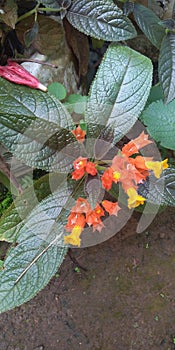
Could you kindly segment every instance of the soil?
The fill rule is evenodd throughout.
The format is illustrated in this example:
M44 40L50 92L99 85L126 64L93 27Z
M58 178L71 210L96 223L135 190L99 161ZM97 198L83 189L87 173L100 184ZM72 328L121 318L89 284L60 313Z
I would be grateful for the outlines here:
M109 240L97 246L83 249L75 249L71 251L77 260L87 271L77 269L68 254L59 272L51 281L47 287L36 296L33 300L18 308L0 315L0 350L138 350L175 350L175 231L175 212L173 208L167 208L164 212L158 215L146 232L136 235L137 215L133 216L125 227L115 236Z

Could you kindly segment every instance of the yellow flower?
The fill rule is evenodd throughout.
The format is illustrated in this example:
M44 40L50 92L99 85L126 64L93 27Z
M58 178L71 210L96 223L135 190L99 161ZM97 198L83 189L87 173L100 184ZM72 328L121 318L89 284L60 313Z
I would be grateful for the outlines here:
M139 195L138 195L137 191L133 188L132 187L127 190L127 194L129 198L128 199L128 207L129 209L134 208L140 205L144 204L144 203L146 199L143 197Z
M70 235L64 237L64 243L67 244L75 245L79 247L80 247L81 240L80 237L82 231L82 227L78 225L75 225L75 226L72 231Z
M166 159L160 162L158 161L151 161L145 162L147 168L153 171L154 174L156 178L160 178L161 174L163 170L164 169L168 168L168 159Z

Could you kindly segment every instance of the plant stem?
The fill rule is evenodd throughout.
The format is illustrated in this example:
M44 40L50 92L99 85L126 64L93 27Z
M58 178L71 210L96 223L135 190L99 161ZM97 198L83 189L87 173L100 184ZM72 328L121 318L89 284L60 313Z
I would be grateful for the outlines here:
M44 8L40 8L37 6L39 6L38 4L35 8L27 12L19 17L16 23L20 22L21 21L34 14L36 15L38 11L39 13L39 11L46 12L60 12L62 9L62 7L58 8L52 8L48 7Z
M22 58L13 58L15 59L10 59L11 61L18 62L31 62L40 64L52 67L53 68L58 68L58 66L51 63L46 62L42 62L42 61L36 59Z

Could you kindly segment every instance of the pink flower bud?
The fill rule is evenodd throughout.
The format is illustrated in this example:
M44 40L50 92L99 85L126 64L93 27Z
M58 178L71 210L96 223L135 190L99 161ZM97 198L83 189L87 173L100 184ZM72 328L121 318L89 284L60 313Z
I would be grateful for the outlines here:
M35 89L39 89L45 92L46 90L47 92L47 87L46 87L38 81L39 80L32 75L20 65L15 62L8 60L8 64L5 66L0 66L0 76L14 83L22 85L25 85Z

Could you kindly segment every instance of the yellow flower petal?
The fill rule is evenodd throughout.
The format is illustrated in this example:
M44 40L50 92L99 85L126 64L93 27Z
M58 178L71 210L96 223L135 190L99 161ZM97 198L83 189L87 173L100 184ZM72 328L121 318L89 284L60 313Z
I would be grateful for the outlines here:
M163 170L164 169L168 168L168 159L166 159L160 162L158 161L151 161L145 162L146 166L149 170L152 170L156 178L160 178L161 174Z
M120 177L120 173L116 171L114 171L113 174L113 179L114 181L119 179Z
M82 227L78 225L76 225L73 229L70 235L64 237L64 243L67 244L75 245L80 247L81 240L80 237L82 231Z
M127 191L127 194L129 198L128 199L128 207L129 209L134 208L140 205L144 204L144 203L146 199L143 197L139 195L138 195L137 191L133 188L129 188Z

